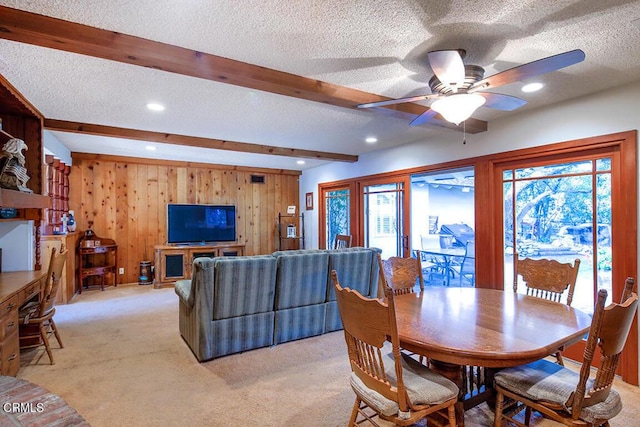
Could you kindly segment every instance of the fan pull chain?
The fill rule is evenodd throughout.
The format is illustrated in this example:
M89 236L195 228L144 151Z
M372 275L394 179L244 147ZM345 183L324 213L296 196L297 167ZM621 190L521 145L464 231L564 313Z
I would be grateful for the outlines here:
M463 145L466 145L466 121L467 120L463 121Z

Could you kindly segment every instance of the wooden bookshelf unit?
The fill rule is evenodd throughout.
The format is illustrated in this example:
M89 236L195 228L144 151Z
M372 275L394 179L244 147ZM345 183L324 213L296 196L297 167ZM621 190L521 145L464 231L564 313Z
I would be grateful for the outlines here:
M244 254L244 245L232 243L230 244L200 245L160 245L154 246L154 270L155 268L154 288L160 288L164 286L171 285L178 280L191 278L193 260L198 257L240 256Z

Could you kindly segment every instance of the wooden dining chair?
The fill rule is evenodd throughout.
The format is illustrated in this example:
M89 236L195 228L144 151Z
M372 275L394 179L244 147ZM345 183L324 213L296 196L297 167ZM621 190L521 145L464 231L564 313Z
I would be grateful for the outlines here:
M612 387L616 369L638 305L638 296L629 289L633 289L634 279L627 278L622 303L605 306L607 291L603 289L599 290L591 326L587 341L580 373L576 372L544 359L525 365L499 371L494 376L496 399L494 427L502 426L502 420L509 420L520 426L528 426L531 418L531 410L538 411L546 417L568 426L609 426L608 420L616 416L622 409L622 403L619 395ZM599 347L601 358L600 367L596 369L595 379L589 379L594 354ZM514 420L514 416L526 408L524 423ZM511 400L505 407L505 397Z
M419 258L414 258L410 257L406 258L393 256L383 261L379 253L378 255L380 266L380 271L384 273L384 278L386 282L386 286L390 287L395 295L415 292L418 284L420 292L424 290L424 282L421 262Z
M561 303L564 298L564 293L567 292L565 301L567 305L571 306L575 288L580 263L580 259L576 259L573 264L569 263L561 263L556 260L550 259L542 259L520 258L516 252L515 257L515 270L513 286L514 293L518 291L518 276L521 276L526 286L526 294Z
M342 286L334 269L331 274L336 293L336 299L343 325L351 370L350 383L356 397L349 423L350 427L366 420L377 426L376 417L388 421L400 426L409 426L428 416L433 417L451 427L456 426L455 407L459 389L453 382L441 375L432 371L428 367L401 353L396 320L394 301L395 296L389 287L384 288L385 300L366 298L356 291Z
M345 235L339 234L335 237L333 249L335 249L350 248L352 244L352 236L350 235Z
M514 265L515 267L513 287L514 292L518 292L518 276L521 276L526 286L526 294L532 296L541 298L557 302L564 302L571 307L580 264L580 259L575 259L574 263L561 263L556 260L550 259L542 259L520 258L516 252ZM560 349L555 354L558 363L563 366L563 361Z
M44 345L52 366L55 363L53 357L50 346L48 336L53 333L60 347L64 347L53 318L55 311L55 300L65 262L68 251L62 246L60 252L56 255L56 248L52 249L50 262L44 284L39 295L39 301L25 304L19 311L20 328L19 329L20 349L24 349L37 347Z

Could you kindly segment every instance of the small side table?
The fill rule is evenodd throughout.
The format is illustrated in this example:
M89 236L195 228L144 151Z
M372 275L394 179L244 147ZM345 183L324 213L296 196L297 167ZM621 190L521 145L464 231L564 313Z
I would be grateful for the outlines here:
M99 238L88 229L84 236L79 240L77 249L78 273L78 293L81 294L83 287L89 288L87 283L85 286L85 279L96 276L100 277L100 282L101 290L104 290L105 282L105 276L111 274L113 278L113 286L117 288L117 252L118 248L116 242L112 239Z

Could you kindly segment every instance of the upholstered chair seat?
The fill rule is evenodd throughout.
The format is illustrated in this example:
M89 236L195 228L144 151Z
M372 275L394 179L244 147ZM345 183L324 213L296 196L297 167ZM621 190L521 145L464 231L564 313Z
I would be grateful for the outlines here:
M424 404L437 405L456 398L458 394L458 387L451 381L439 374L435 373L425 366L406 354L402 354L403 379L409 398L413 404L420 405ZM366 403L376 411L390 417L399 412L398 402L386 398L374 390L365 386L358 376L352 372L350 379L351 385L357 395L361 396ZM393 386L397 386L397 380L392 352L388 352L383 358L387 378Z
M612 388L616 369L633 321L637 311L638 295L632 291L636 280L627 277L620 304L613 303L605 307L607 296L607 290L601 288L598 292L590 329L585 347L583 359L579 374L560 365L544 359L525 365L504 369L494 374L494 388L496 392L494 427L503 427L503 421L507 420L519 426L530 426L532 411L540 412L544 416L567 426L580 427L608 427L611 419L621 412L622 406L620 395ZM599 351L599 366L592 372L592 365L597 348ZM513 417L523 410L525 411L524 424Z
M580 378L579 374L556 363L545 360L540 360L529 364L502 370L496 373L494 378L495 383L519 395L534 401L540 402L552 408L561 407L571 414L571 408L565 404L575 390ZM623 409L619 393L612 389L605 401L589 406L584 406L580 414L581 419L589 423L595 423L600 420L608 420L616 416ZM587 381L587 389L591 389L593 384L593 378Z

